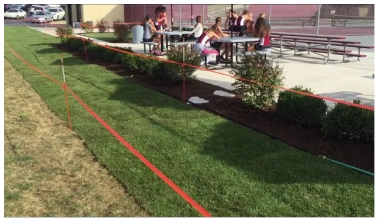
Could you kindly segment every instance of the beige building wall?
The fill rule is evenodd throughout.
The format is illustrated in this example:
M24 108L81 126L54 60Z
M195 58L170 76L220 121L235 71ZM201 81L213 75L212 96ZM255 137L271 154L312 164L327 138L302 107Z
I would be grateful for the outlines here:
M119 19L123 22L124 22L124 5L122 4L102 5L97 5L83 4L82 7L82 21L84 22L88 21L92 21L95 26L98 19L100 21L103 17L107 22L111 23L116 20Z

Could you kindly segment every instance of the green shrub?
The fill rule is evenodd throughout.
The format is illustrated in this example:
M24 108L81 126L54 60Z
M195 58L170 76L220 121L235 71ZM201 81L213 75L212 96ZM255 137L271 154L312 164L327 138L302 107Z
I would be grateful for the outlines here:
M364 109L343 104L336 104L332 110L328 112L323 122L323 130L326 136L330 136L340 138L347 138L357 140L374 141L374 111ZM353 103L360 104L360 100L354 100Z
M67 37L65 36L71 36L73 34L73 30L71 26L58 26L55 30L56 35L60 38L62 43L65 43L67 41Z
M289 120L296 122L299 126L314 127L321 126L323 118L325 117L327 110L327 106L324 100L313 97L307 96L292 92L288 91L279 92L279 96L276 108L278 114ZM312 90L301 86L296 86L290 89L294 90L312 94L313 94Z
M68 38L66 41L66 43L70 49L72 49L79 52L83 52L84 50L84 46L83 41L79 38Z
M96 22L96 26L101 34L102 33L103 33L108 31L109 33L109 29L108 24L104 18L103 18L99 21L98 19Z
M92 33L93 31L93 23L88 21L82 24L81 25L82 30L86 33Z
M107 51L107 49L101 46L100 46L93 44L89 44L87 47L87 53L91 58L98 59L103 59L103 56L105 52L106 49Z
M282 68L280 68L278 64L274 64L273 60L265 59L264 56L257 54L253 55L248 55L242 58L242 64L239 66L235 66L231 72L233 74L237 77L249 80L255 81L257 82L250 82L242 80L236 79L235 83L232 85L235 86L237 92L244 95L243 101L246 105L262 109L270 107L274 104L279 89L269 86L282 86L284 77L282 76L283 72Z
M179 47L171 48L167 53L167 59L173 61L181 63L183 62L187 64L198 66L200 65L201 59L200 55L196 51L192 51L190 47L183 47ZM169 63L165 63L165 68L163 68L161 73L155 72L152 74L159 78L166 78L173 82L177 82L182 81L183 76L182 69L182 65ZM184 69L184 74L186 79L194 78L193 74L196 70L196 68L191 68L187 66ZM183 58L183 53L184 55L184 61Z
M113 26L114 32L115 37L116 35L117 40L123 41L130 37L131 33L131 27L130 25L122 24L117 24L121 22L120 20L116 20L118 21L114 22Z
M158 61L147 58L141 57L137 57L137 55L135 59L136 63L136 67L138 67L138 70L144 73L151 75L153 75L153 73L157 73L157 70L154 68L159 64L164 62L162 62ZM164 69L164 67L160 67L163 69Z

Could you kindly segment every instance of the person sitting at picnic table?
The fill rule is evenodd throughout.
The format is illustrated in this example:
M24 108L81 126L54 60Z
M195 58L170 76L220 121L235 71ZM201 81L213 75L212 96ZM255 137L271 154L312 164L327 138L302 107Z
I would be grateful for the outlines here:
M225 29L232 31L232 24L234 25L238 17L237 13L235 11L229 10L226 21L225 22Z
M232 31L238 32L238 36L242 36L246 34L246 30L247 30L245 22L247 20L249 20L249 12L248 10L244 10L241 16L239 16L237 20L236 19L234 26L234 30Z
M267 48L270 48L270 29L268 25L264 20L263 20L260 26L260 31L259 29L258 35L259 41L248 47L248 51L261 51Z
M265 18L265 13L260 13L259 16L256 21L255 24L254 28L255 28L254 36L257 36L259 32L262 22L263 22L267 25L268 25L269 30L270 28L270 26L268 22Z
M217 50L211 47L206 46L206 45L210 40L214 39L218 39L220 38L215 32L210 29L205 31L204 31L198 39L196 43L194 44L194 48L198 53L202 53L204 51L217 51ZM207 62L211 61L210 60L211 55L207 56ZM205 63L205 62L203 59L200 65L204 65Z
M217 42L213 40L210 41L210 46L214 48L219 51L221 48L225 48L226 45L226 48L218 58L221 60L219 61L228 62L228 57L230 57L231 53L231 44L229 43L230 44L219 42ZM211 27L211 30L216 33L219 37L228 37L229 35L223 32L221 28L221 24L222 20L221 17L217 17L215 20L215 24ZM228 52L225 59L223 56L225 55L226 51Z
M254 34L254 23L255 23L253 19L253 14L254 13L250 12L248 18L245 23L246 25L247 30L246 31L247 36L248 36L252 37Z
M181 42L184 41L192 40L196 40L200 37L203 32L204 28L202 22L202 18L201 16L197 16L196 19L196 24L193 30L186 36L184 34L180 40Z
M156 38L153 38L153 33L157 31L151 18L148 14L145 18L145 22L143 28L143 42L154 42L158 43L158 46L154 45L152 50L153 54L157 55L161 55L161 51L159 49L160 43L160 39Z

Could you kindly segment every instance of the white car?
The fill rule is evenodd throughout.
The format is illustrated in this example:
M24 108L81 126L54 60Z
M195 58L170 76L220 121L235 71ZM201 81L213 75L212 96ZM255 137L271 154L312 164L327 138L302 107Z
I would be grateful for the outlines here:
M21 18L25 18L26 16L26 12L20 9L11 9L7 11L4 14L4 18L14 18L18 19Z
M34 12L35 7L41 6L39 5L32 5L29 10L29 12Z
M59 20L64 18L65 16L65 11L61 8L49 8L49 12L53 15L53 19L59 21Z
M33 23L44 23L53 22L53 16L52 14L48 12L37 11L33 13L31 21Z
M37 6L34 8L34 12L38 11L47 12L49 8L48 6Z

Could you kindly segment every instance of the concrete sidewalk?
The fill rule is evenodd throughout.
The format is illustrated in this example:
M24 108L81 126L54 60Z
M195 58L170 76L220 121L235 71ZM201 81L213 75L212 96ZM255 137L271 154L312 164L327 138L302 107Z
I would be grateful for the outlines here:
M351 101L358 98L365 104L369 104L374 105L374 50L371 52L361 52L368 56L360 59L362 61L357 61L357 58L351 58L349 62L342 62L342 55L331 55L331 60L336 60L324 65L323 58L313 54L311 55L305 54L301 56L294 56L292 51L286 52L282 58L274 58L274 61L278 63L283 69L283 73L285 78L284 83L284 87L289 88L299 85L312 89L316 94L341 100ZM232 84L234 81L233 77L224 76L210 71L196 70L195 75L199 80L231 90L233 89ZM100 44L112 46L125 47L131 47L136 53L143 53L143 44L119 43L111 43L91 38L91 39ZM217 71L227 74L232 70L229 68L217 69ZM55 35L54 30L47 30L47 34ZM272 57L279 55L272 49ZM44 32L45 28L33 28ZM330 106L335 103L326 101ZM224 65L218 65L220 68Z

